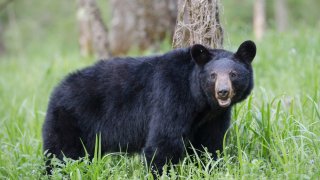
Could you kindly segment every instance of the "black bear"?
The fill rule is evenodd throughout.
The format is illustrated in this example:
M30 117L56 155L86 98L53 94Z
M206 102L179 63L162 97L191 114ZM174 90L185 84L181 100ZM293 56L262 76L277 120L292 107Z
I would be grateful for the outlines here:
M251 64L256 54L256 45L251 41L244 41L235 53L220 49L211 49L198 44L192 46L188 48L176 49L162 55L157 56L130 58L116 58L106 61L99 61L94 65L75 72L69 75L55 88L50 100L43 128L43 149L48 154L54 155L61 160L64 156L76 159L85 155L84 147L91 156L94 151L96 135L101 134L101 149L103 153L118 151L133 152L140 152L144 154L148 162L160 171L165 163L169 160L173 163L177 163L184 153L185 145L190 142L195 149L203 150L204 146L216 158L216 151L221 150L224 135L229 125L231 114L231 106L245 99L250 93L253 87L253 72Z

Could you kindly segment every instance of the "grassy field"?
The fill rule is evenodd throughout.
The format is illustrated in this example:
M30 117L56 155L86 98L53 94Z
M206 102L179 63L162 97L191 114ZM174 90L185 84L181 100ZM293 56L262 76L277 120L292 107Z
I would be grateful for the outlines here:
M270 31L266 35L263 41L257 43L258 53L253 63L255 72L255 88L251 96L244 102L234 107L232 124L228 133L223 154L218 160L214 162L207 154L191 157L187 157L179 164L170 168L168 175L163 175L161 179L320 179L320 42L319 25L313 29L303 27L281 34ZM26 16L10 23L11 31L4 37L8 40L9 53L0 58L0 179L50 179L43 175L44 167L42 150L41 127L44 120L48 99L53 87L69 72L93 63L95 58L81 58L78 54L75 29L66 32L65 27L73 26L74 21L68 20L54 24L45 24L48 20L43 16L39 26L33 26L27 18L33 18ZM81 161L66 160L68 163L54 162L58 167L53 170L52 179L152 179L152 175L143 163L143 159L139 155L131 156L118 153L101 156L98 151L92 162L85 158ZM249 33L226 27L227 34L225 48L234 51L242 41L251 37ZM43 25L49 29L54 26L54 31L42 31ZM169 44L164 44L162 51L170 49ZM61 15L73 13L65 10ZM35 27L38 36L32 35ZM192 163L191 158L199 163Z

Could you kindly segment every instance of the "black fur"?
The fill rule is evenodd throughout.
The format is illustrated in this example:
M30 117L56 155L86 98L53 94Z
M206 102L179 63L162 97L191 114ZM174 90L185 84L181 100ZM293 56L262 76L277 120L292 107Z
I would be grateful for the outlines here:
M106 61L100 61L94 65L71 74L56 87L51 97L43 128L43 149L61 159L63 155L76 159L84 155L82 141L89 154L93 154L96 134L101 133L101 149L103 153L122 150L128 152L144 152L148 163L153 158L153 165L160 171L168 159L173 163L177 163L184 153L184 142L191 142L195 148L200 149L205 146L216 157L216 150L222 150L223 137L229 125L231 106L225 108L219 107L214 96L214 83L210 78L210 72L218 68L223 71L227 71L235 69L244 72L239 72L239 78L231 81L236 93L232 105L246 98L250 93L253 87L253 72L250 64L255 54L255 48L252 44L242 45L238 54L219 49L208 49L200 45L196 45L192 47L183 49L177 49L160 56L129 58L116 58ZM220 61L228 65L220 65Z

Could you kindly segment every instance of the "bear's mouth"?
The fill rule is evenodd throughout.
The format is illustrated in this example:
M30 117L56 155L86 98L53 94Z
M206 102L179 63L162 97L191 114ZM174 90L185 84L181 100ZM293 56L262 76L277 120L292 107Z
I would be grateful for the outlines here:
M221 98L217 98L217 99L219 106L224 108L230 106L231 102L231 98L227 97L229 98L223 99Z

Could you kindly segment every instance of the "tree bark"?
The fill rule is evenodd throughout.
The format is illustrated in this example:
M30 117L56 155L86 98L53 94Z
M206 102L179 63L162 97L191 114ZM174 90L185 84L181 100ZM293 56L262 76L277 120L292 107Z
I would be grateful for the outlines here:
M175 48L186 47L197 43L205 45L209 47L216 48L223 48L223 29L220 22L219 11L219 0L180 0L178 5L179 9L175 31L173 41L173 47Z
M95 0L78 0L78 8L77 17L79 29L79 37L80 51L81 55L86 56L94 54L97 58L101 59L110 57L108 36L108 32L106 27L102 20L100 12L98 8Z
M253 12L253 26L254 34L257 40L261 40L264 34L266 27L266 4L265 0L255 0Z
M288 24L288 16L287 1L285 0L276 0L275 3L275 8L274 6L275 12L275 18L277 30L280 32L284 32L287 28Z
M0 55L4 53L5 51L5 47L3 39L3 35L4 31L3 29L2 22L0 22Z
M143 50L154 47L167 37L172 37L174 27L176 20L177 4L177 0L110 0L110 4L112 8L112 16L110 32L109 38L110 42L110 48L113 55L125 54L133 47L138 49Z

